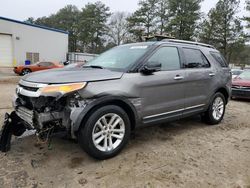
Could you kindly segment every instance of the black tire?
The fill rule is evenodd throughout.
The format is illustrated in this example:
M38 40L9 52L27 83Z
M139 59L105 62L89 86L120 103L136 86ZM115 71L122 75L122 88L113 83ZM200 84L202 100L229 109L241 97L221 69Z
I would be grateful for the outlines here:
M21 73L21 75L25 75L31 73L32 71L28 68L24 68Z
M113 105L107 105L109 106L104 106L94 111L87 120L85 124L81 126L81 127L78 134L78 140L80 145L85 151L87 153L94 158L101 160L111 158L117 155L124 147L127 143L129 139L131 130L130 126L131 127L129 118L126 112L121 108L117 106ZM101 150L97 148L102 146L96 146L93 140L94 140L94 134L97 128L99 132L99 133L105 131L109 131L100 128L97 126L97 122L99 122L104 123L100 119L105 116L105 120L108 124L107 128L111 124L111 120L112 116L111 116L109 121L106 121L106 117L108 117L108 115L112 115L113 114L118 115L115 117L123 120L118 122L117 126L123 128L125 132L118 134L123 134L123 138L121 139L115 139L117 138L112 137L113 133L108 133L106 132L103 136L104 132L103 134L96 138L104 137L103 144L103 146L106 138L106 146L109 141L110 140L107 141L110 137L111 140L111 145L115 143L118 140L119 140L120 144L118 144L115 148L110 150L111 151L101 151ZM117 119L114 118L114 123Z
M226 101L224 95L221 93L219 92L217 93L213 96L208 109L202 116L202 120L206 123L210 125L215 125L219 124L222 120L223 119L226 107ZM223 108L223 112L218 115L221 115L216 118L214 114L212 113L216 113L214 109L213 110L213 106L216 100L219 100L220 99L222 103L223 101L223 105L221 105Z

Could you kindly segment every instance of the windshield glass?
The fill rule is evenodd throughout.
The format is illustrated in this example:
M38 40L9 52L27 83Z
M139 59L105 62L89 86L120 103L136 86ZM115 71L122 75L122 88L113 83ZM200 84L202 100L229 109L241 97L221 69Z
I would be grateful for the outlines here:
M241 70L232 70L232 75L239 75L244 71Z
M248 80L250 80L250 71L246 71L244 72L238 76L238 78Z
M143 44L141 45L136 44L132 45L125 45L116 47L111 49L92 60L84 65L85 66L100 66L104 68L111 69L111 70L124 71L130 66L133 64L148 51L149 47L147 43L147 45Z

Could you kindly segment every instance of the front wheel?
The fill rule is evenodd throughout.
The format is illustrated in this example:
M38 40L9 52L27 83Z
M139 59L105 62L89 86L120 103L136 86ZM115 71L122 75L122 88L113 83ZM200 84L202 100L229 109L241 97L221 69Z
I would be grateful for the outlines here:
M31 73L31 70L27 68L26 68L22 70L21 75L25 75Z
M117 106L113 105L109 105L100 108L94 111L90 116L86 122L79 131L78 139L81 146L89 155L97 159L101 159L101 160L113 157L119 153L127 143L129 139L130 133L130 121L128 116L126 112L121 108Z
M214 125L219 124L222 120L224 116L226 105L226 103L224 95L220 93L216 93L213 97L208 109L205 113L202 118L207 124Z

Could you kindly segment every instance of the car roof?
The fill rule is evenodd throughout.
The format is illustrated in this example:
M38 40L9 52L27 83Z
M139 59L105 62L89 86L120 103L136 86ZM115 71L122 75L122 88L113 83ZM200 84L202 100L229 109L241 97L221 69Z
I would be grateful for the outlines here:
M158 46L166 44L171 45L185 47L195 48L203 50L207 50L213 52L220 52L213 46L208 44L196 42L190 41L181 40L169 39L165 39L161 41L140 42L136 43L133 43L125 44L122 46Z

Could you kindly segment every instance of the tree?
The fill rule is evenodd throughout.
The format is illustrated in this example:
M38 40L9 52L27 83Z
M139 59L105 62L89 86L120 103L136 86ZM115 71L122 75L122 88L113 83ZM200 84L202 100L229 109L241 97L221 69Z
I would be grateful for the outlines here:
M246 0L246 9L248 13L248 15L250 15L250 0ZM247 16L248 17L244 17L244 19L247 23L247 28L250 28L250 16Z
M108 31L107 24L106 26L107 21L110 16L109 7L107 7L102 3L99 1L93 4L89 3L83 8L81 13L80 14L79 27L80 37L81 43L83 47L83 51L86 51L92 53L99 53L103 51L106 40L104 37L107 33Z
M161 36L162 34L163 36L166 27L169 21L169 16L170 18L169 11L169 0L158 0L157 4L156 5L157 10L156 14L157 18L157 22L159 25L157 29L159 30Z
M78 24L79 16L80 12L76 6L72 5L67 5L67 6L61 9L54 15L52 15L50 19L52 19L53 26L59 29L61 29L69 32L69 51L74 52L77 50L78 46L77 47L78 39L78 34L79 36L78 29Z
M200 19L201 15L200 9L202 0L169 0L169 6L170 20L169 24L166 28L166 31L175 37L175 38L187 40L191 40L197 26L197 21Z
M202 31L201 36L200 35L202 41L213 45L221 51L226 58L229 63L231 58L238 49L244 48L245 39L245 35L243 31L243 27L240 19L236 17L236 15L239 5L239 0L219 0L215 8L211 9L206 20L205 20Z
M156 3L157 5L158 0L140 0L138 6L139 4L139 9L134 12L131 17L128 18L130 29L131 27L130 32L134 34L135 35L142 34L142 30L148 36L154 32L156 28L156 18L157 8Z
M31 24L35 24L35 19L33 17L29 17L28 19L23 22L26 22Z
M123 43L126 43L129 39L128 20L127 22L128 14L124 12L116 12L114 13L113 13L110 19L109 26L108 24L109 30L108 35L111 39L111 43L116 44L114 45L119 45Z

